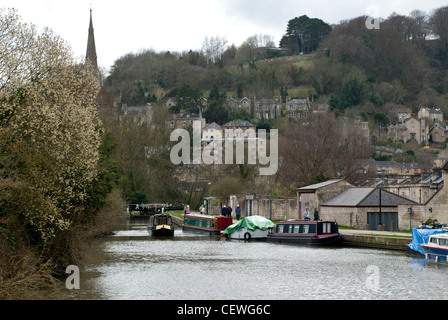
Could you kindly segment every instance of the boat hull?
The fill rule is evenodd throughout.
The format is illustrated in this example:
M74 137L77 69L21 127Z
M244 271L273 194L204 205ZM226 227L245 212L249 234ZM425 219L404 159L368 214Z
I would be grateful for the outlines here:
M432 262L448 263L448 248L433 247L429 245L426 245L422 244L421 247L423 250L427 261Z
M154 237L170 237L174 236L174 231L175 231L173 226L164 225L162 226L156 226L149 228L148 229L149 234Z
M182 228L183 231L192 232L202 234L216 235L220 235L221 234L221 230L212 229L208 229L194 226L187 225L183 225Z
M263 230L257 229L253 231L251 231L245 228L241 228L241 229L235 231L229 235L228 234L228 238L236 240L266 240L268 235L268 230Z
M270 234L266 237L268 242L281 243L317 246L338 246L342 245L342 236L339 234L316 236L285 235L284 235Z
M195 215L189 214L191 215L184 215L184 223L182 226L182 230L187 231L198 233L202 233L212 235L220 235L221 231L225 230L228 226L232 224L232 218L229 218L221 216L215 217L216 216Z

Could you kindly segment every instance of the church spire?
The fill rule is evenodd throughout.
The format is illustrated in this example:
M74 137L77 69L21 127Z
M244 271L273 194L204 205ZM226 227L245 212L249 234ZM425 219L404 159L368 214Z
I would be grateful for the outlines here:
M86 61L88 58L98 71L98 69L97 57L96 50L94 34L93 22L92 17L92 9L90 9L90 21L88 37L87 49L86 56Z

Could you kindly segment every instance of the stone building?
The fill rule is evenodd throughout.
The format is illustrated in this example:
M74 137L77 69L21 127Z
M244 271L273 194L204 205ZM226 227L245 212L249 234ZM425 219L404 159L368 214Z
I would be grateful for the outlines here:
M201 123L201 128L203 128L206 124L206 119L201 116L203 115L199 114L183 113L185 114L172 114L166 122L166 125L171 129L181 129L179 128L185 129L190 126L193 126L194 121L200 121Z
M324 220L336 221L338 224L359 229L374 230L379 230L394 231L400 229L401 225L404 222L400 220L398 206L401 205L408 206L416 203L415 202L379 188L364 188L354 187L348 189L325 202L321 204L320 217Z
M447 134L447 133L446 129L439 124L437 123L429 129L429 141L432 142L437 142L442 143L446 142Z
M443 185L431 196L429 196L427 201L422 203L404 204L398 206L398 215L401 227L408 230L419 226L428 219L437 219L439 223L448 223L448 188L443 181ZM441 173L440 177L448 176L448 162L446 162L441 169Z
M234 110L241 109L241 108L246 109L248 113L252 115L253 113L253 109L252 102L249 98L245 97L241 99L231 98L229 98L226 103L230 110Z
M311 102L307 99L294 99L287 101L285 104L285 111L287 116L293 119L300 119L309 114L310 112L311 106L310 108Z
M206 209L206 214L211 215L220 215L222 206L224 205L232 207L232 217L236 218L235 209L239 204L241 211L241 218L256 215L260 215L272 220L280 220L297 219L297 203L295 198L286 198L257 195L231 195L227 203L221 203L217 197L204 197L204 205Z
M281 107L282 105L280 101L276 99L262 99L260 100L255 102L254 111L254 115L256 119L262 119L266 120L275 119L281 115Z
M419 112L418 113L418 119L426 119L435 124L435 123L439 123L443 122L443 113L440 109L436 108L421 108Z
M297 201L293 198L286 198L257 195L231 195L228 203L233 209L233 216L235 215L234 211L237 205L239 205L241 209L241 217L256 215L260 215L272 220L280 220L297 219Z
M297 201L298 205L297 208L296 219L300 219L304 218L303 213L307 207L313 215L315 210L320 210L320 204L340 193L353 186L347 182L341 179L337 179L335 180L330 180L325 182L307 186L297 189Z

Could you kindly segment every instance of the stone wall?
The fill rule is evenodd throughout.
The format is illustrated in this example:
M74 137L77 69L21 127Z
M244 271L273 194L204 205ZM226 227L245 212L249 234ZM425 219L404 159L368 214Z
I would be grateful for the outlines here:
M351 227L358 229L370 229L370 227L367 220L369 212L379 212L379 207L341 207L321 206L320 216L322 220L336 221L340 225ZM382 212L397 212L399 208L395 207L382 207ZM399 225L401 229L401 222L399 217Z
M296 199L289 199L257 195L233 195L230 197L229 204L233 207L233 213L237 205L240 205L241 209L241 217L244 217L252 215L258 215L263 216L269 219L276 220L297 219L297 213L298 211Z
M322 220L334 221L341 225L345 226L354 227L358 229L365 229L367 225L367 213L364 214L364 208L350 207L335 207L321 206L320 216Z
M405 229L416 228L428 219L437 219L439 223L448 223L448 188L443 187L431 198L427 202L422 204L408 205L398 205L398 212L401 229L405 226ZM410 218L408 211L409 207L413 210Z

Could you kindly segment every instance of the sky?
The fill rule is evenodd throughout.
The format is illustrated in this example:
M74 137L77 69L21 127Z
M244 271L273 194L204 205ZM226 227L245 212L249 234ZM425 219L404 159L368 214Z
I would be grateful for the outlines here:
M109 70L116 60L128 53L135 53L147 49L152 49L158 52L200 50L206 37L216 37L225 38L229 45L234 44L238 47L248 38L256 34L271 35L277 45L285 32L289 20L305 14L312 18L318 18L330 24L336 24L343 20L374 14L386 19L393 12L406 15L417 9L429 13L433 10L447 5L446 0L428 0L424 1L414 0L337 0L220 0L128 0L124 1L106 0L1 0L0 7L17 9L24 22L33 23L39 30L47 26L69 43L76 57L84 57L86 53L90 11L92 9L97 54L100 67Z

